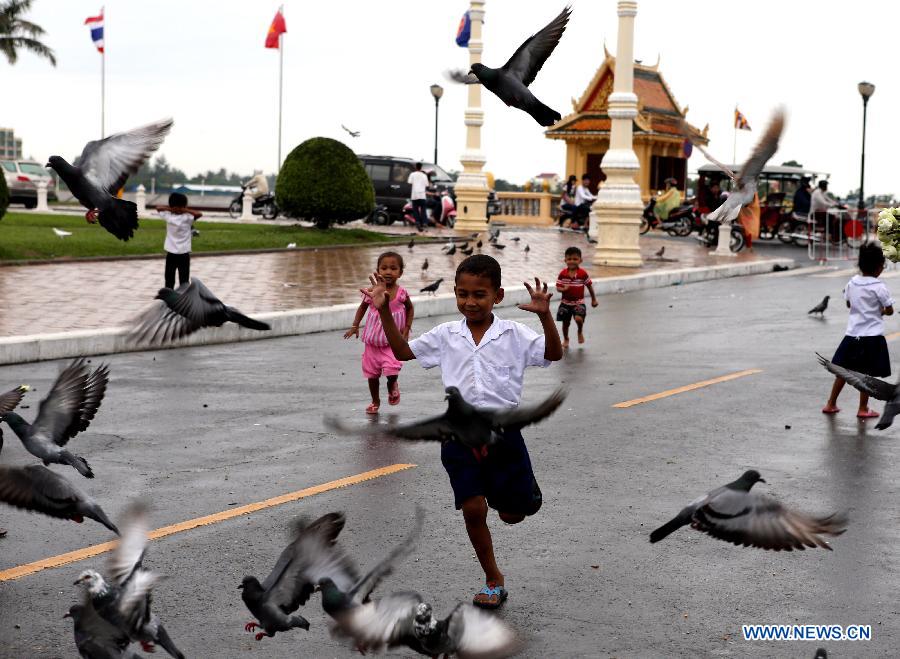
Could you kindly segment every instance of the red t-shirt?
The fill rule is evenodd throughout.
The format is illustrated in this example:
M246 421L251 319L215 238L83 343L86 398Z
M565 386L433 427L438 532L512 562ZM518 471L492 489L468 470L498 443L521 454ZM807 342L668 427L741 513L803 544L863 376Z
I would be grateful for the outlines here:
M583 268L578 268L573 277L568 268L564 268L559 274L557 280L557 285L568 285L567 289L562 292L561 304L574 305L584 304L584 294L585 286L592 283L588 273Z

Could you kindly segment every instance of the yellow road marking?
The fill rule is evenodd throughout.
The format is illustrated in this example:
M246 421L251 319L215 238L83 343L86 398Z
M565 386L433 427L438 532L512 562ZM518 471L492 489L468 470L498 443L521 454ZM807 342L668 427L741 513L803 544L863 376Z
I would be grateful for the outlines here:
M332 490L353 485L415 467L414 464L398 463L278 496L259 502L253 503L159 528L150 532L149 538L157 539L203 526L214 524L236 517L312 496ZM117 541L110 541L0 571L0 582L21 578L45 569L58 567L102 554L111 550L116 546Z
M732 380L754 374L762 372L762 369L749 369L737 372L691 384L623 402L617 403L612 406L615 408L628 408L640 404L653 401L694 390L715 384Z

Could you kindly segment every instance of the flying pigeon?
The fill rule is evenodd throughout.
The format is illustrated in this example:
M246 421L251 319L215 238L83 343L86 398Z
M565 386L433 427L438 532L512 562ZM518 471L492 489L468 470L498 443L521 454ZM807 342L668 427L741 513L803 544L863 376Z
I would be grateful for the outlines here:
M25 467L0 466L0 501L18 508L80 523L86 518L96 520L118 535L119 531L99 505L91 498L62 476L40 465L30 465Z
M85 459L70 452L64 448L68 441L87 428L94 417L104 397L109 375L108 366L102 365L92 371L88 369L84 359L77 359L67 366L58 377L49 393L42 401L33 424L27 422L15 412L7 412L0 417L0 421L5 421L21 440L26 450L43 461L45 466L51 463L71 465L87 478L93 478L94 474Z
M423 273L428 270L429 264L428 259L426 258L423 263L421 268Z
M420 289L420 292L427 292L435 295L440 285L444 278L439 278L434 282Z
M665 254L665 245L664 245L656 252L655 253L655 257L660 259L663 258L664 252Z
M349 133L351 137L356 138L360 136L360 132L358 131L353 131L348 128L342 124L341 125L342 129Z
M829 302L830 296L826 295L821 302L808 311L808 314L818 313L824 317L824 312L827 308Z
M192 278L190 282L179 287L177 291L167 288L160 289L155 299L162 301L153 305L138 318L129 334L130 341L160 345L189 335L203 328L210 327L220 327L226 322L234 322L245 328L262 331L271 329L270 324L247 317L238 310L223 303L197 278Z
M824 517L812 517L787 508L776 500L750 491L755 482L765 482L756 470L748 470L736 480L714 490L690 503L676 517L651 533L650 543L658 542L676 530L686 525L720 539L737 545L750 546L777 551L820 547L831 550L829 544L821 538L822 534L837 536L845 531L846 517L837 513Z
M139 655L127 649L130 644L128 636L98 615L88 597L84 597L83 603L72 605L63 618L71 618L73 622L75 643L80 655L84 659L140 659Z
M455 244L454 244L450 246L450 247L445 253L448 255L453 255L456 253L457 249Z
M102 575L91 569L83 571L74 583L85 587L91 603L100 616L133 641L139 642L145 652L153 652L154 644L159 644L175 659L185 659L183 655L174 644L157 616L150 611L152 590L160 576L144 569L143 565L149 530L146 507L141 504L133 504L126 513L121 539L111 553L108 563L108 572L112 581L108 584Z
M297 627L309 630L309 622L301 615L291 615L309 600L320 580L330 577L344 588L349 588L359 579L354 566L335 542L346 521L342 513L329 513L309 524L304 520L297 521L293 541L283 550L271 572L262 584L253 576L245 576L238 588L242 590L242 599L247 607L259 622L251 621L245 625L245 630L251 632L259 626L266 630L255 635L257 641Z
M403 439L431 441L457 441L470 448L477 449L495 444L502 439L503 433L508 430L516 430L540 421L552 414L565 401L566 393L562 390L558 390L537 405L494 410L477 408L465 401L458 389L452 386L446 388L447 411L442 415L413 424L383 428L373 426L362 432L384 434ZM326 417L325 421L332 429L342 432L358 432L346 427L334 417Z
M499 69L493 69L478 63L473 64L467 75L460 70L449 72L449 77L456 82L468 84L481 84L503 101L506 105L518 108L529 114L542 126L551 126L562 118L560 114L537 99L528 88L562 37L571 13L571 8L566 6L559 15L540 31L522 43L507 63Z
M467 256L471 256L474 252L474 248L472 247L468 247L470 248L462 248L460 249L461 253Z
M55 170L81 204L89 210L85 218L92 223L98 218L101 225L116 237L124 241L130 239L138 226L137 207L135 203L116 198L117 193L124 185L128 177L137 172L140 167L162 143L173 125L173 119L166 119L161 121L88 143L74 164L70 164L60 156L51 156L46 166Z
M56 235L61 238L72 235L72 232L61 230L55 227L51 228L55 234Z
M699 144L695 145L709 161L720 168L733 182L732 192L722 204L707 216L708 221L731 222L737 218L742 207L752 202L758 187L758 177L768 161L775 153L785 124L785 111L779 107L775 113L765 132L756 145L748 160L742 165L738 174L714 158Z
M875 427L880 430L886 429L892 425L894 418L900 411L900 384L892 384L880 379L835 365L831 361L816 353L819 361L826 369L858 390L877 400L886 401L886 405L878 422Z

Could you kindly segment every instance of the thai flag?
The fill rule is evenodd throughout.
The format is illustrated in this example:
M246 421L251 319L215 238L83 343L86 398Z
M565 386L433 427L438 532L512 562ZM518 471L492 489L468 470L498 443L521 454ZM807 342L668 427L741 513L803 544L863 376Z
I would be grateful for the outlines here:
M104 22L103 9L101 9L100 15L87 18L84 22L84 24L90 27L92 41L100 53L104 53Z

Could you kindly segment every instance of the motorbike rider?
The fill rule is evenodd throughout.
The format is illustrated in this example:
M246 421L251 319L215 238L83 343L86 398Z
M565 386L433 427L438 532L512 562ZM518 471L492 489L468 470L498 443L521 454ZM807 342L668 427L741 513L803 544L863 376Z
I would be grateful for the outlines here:
M575 203L576 209L575 214L572 219L572 229L582 228L579 226L583 221L583 228L587 228L591 205L597 197L590 192L591 178L589 174L585 173L582 177L581 185L576 188L575 197Z
M266 177L263 175L261 170L255 170L254 175L242 186L246 189L249 189L255 201L259 201L263 197L269 194L269 189Z
M671 211L678 207L681 203L681 194L677 187L677 180L674 178L667 178L664 183L665 185L665 191L658 197L654 208L654 212L660 221L667 220Z

